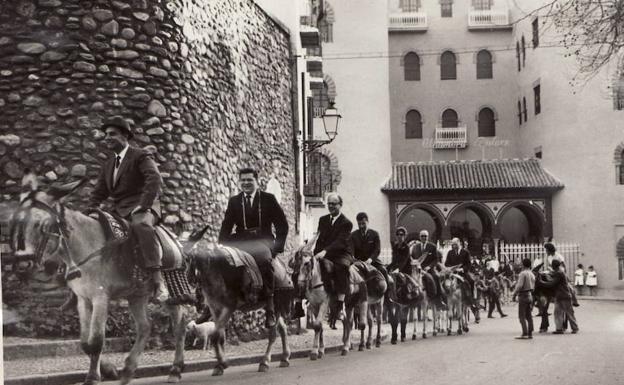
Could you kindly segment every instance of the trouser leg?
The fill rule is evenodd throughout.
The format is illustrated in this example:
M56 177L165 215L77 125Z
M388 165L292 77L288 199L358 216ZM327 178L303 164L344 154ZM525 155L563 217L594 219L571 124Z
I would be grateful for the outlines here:
M270 249L264 242L257 240L248 240L250 241L237 242L235 246L251 255L256 262L263 281L263 289L265 297L266 327L272 327L275 323L274 287L274 270L272 262L272 254Z
M522 335L528 335L528 329L526 315L526 310L527 304L522 302L521 301L518 305L518 315L522 330Z
M152 272L152 280L155 286L155 298L159 301L164 301L169 298L169 294L161 272L162 263L159 251L159 245L154 227L157 221L157 217L150 211L132 214L130 220L130 225L131 233L138 242L142 259L143 267Z
M555 303L554 315L555 321L556 330L559 331L563 330L563 325L565 313L561 300L556 300Z
M565 300L563 301L562 302L562 309L570 325L571 330L574 331L578 330L578 325L575 317L574 310L571 300Z

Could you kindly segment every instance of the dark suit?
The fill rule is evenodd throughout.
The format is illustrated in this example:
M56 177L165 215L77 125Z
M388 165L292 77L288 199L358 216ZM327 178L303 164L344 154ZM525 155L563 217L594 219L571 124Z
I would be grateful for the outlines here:
M284 213L274 195L257 190L250 208L245 202L245 194L241 193L230 198L221 227L218 239L220 243L241 249L252 255L256 261L264 281L266 292L269 296L273 294L274 282L272 259L277 253L283 252L288 232L288 223ZM275 226L275 235L272 233Z
M433 268L437 263L441 261L441 255L437 249L436 245L428 241L427 241L423 249L423 242L418 242L413 248L411 257L414 259L419 259L423 254L427 254L420 266L425 269Z
M437 293L441 294L442 293L439 276L437 271L435 267L441 260L441 255L436 246L432 242L427 241L425 245L421 242L419 242L413 247L411 255L412 259L417 259L421 258L424 253L426 256L421 263L421 267L429 273L433 278L435 282L436 286Z
M472 265L470 256L469 252L465 249L460 249L456 252L455 250L451 249L448 253L446 258L445 265L448 267L460 265L463 270L462 275L470 285L471 293L475 292L474 291L474 280L469 273L472 269Z
M335 220L332 226L330 214L319 218L318 231L319 236L315 246L314 253L316 254L324 250L326 251L325 259L334 263L335 273L335 289L338 294L347 294L349 278L349 267L353 262L350 240L350 236L353 225L342 213Z
M352 232L350 237L353 249L353 255L357 260L366 261L370 258L373 263L382 263L379 259L380 251L380 239L378 233L374 230L368 228L364 235L359 229Z
M161 191L162 179L156 164L151 154L145 150L129 146L118 172L117 183L113 185L113 177L115 162L115 156L108 159L102 168L96 185L91 195L89 205L97 206L110 197L113 201L114 209L121 217L128 218L133 209L139 206L144 209L151 209L156 216L161 216L159 197Z
M401 273L407 274L411 276L412 270L410 251L408 244L404 242L400 244L396 242L392 244L392 260L388 268L388 272L398 268Z
M140 247L143 258L143 267L150 269L155 268L160 268L161 264L158 252L158 241L153 227L161 214L160 203L158 198L161 191L162 179L156 164L152 156L149 152L135 147L129 146L118 170L116 184L113 180L116 156L111 157L103 166L96 185L90 197L89 206L96 207L109 197L113 200L114 211L119 215L130 220L131 235L136 237ZM140 207L139 211L132 215L130 214L136 207Z
M251 208L247 208L244 202L244 192L230 198L227 207L218 238L219 242L224 244L238 241L251 239L262 241L271 251L273 255L283 252L288 232L288 223L282 209L273 194L257 190ZM249 234L248 229L257 229L256 234ZM247 209L246 216L243 210ZM272 228L275 227L275 236Z
M463 249L458 249L458 252L452 249L448 252L445 263L445 266L449 267L454 266L461 265L461 266L465 274L471 270L471 264L470 255L467 250Z

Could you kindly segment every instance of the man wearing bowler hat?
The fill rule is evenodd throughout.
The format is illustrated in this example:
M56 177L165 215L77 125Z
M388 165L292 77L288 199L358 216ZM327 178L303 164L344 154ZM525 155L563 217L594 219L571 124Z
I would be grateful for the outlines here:
M154 227L161 214L159 195L161 191L162 179L156 164L152 156L148 151L128 145L133 136L129 123L120 116L113 116L104 122L101 129L105 132L105 146L115 153L102 167L96 186L91 195L89 203L89 207L97 207L108 198L112 198L114 210L118 215L129 220L131 233L136 237L140 247L143 267L152 272L152 278L154 285L154 298L161 302L169 298L169 294L161 274L161 263L158 251L158 243Z

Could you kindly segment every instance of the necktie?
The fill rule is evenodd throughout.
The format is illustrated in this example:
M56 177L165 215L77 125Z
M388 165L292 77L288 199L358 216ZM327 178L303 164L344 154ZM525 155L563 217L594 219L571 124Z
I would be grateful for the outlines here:
M116 157L114 170L113 177L113 187L115 187L117 182L117 178L121 160L121 158L118 154Z
M246 194L246 204L249 209L251 209L252 205L251 200L251 196L248 194Z

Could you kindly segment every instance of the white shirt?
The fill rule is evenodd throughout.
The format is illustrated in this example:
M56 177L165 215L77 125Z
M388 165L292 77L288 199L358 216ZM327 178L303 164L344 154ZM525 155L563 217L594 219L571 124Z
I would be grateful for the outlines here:
M333 217L332 217L330 213L330 220L332 227L333 225L337 219L341 214L340 212L337 216Z
M250 199L250 202L252 206L253 204L257 190L254 190L251 194L246 194L248 193L243 192L244 195L244 199L246 199L248 195L249 195Z
M129 147L129 145L126 145L122 151L118 154L116 154L116 158L118 157L120 158L119 167L117 167L117 163L115 159L115 164L113 176L113 184L115 185L117 181L118 172L124 159L126 154Z

